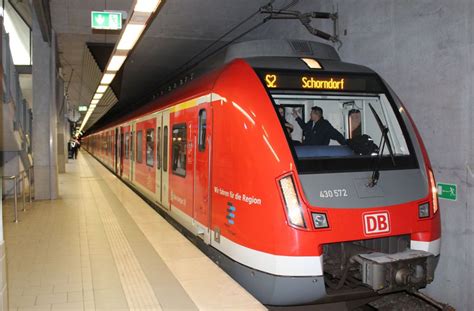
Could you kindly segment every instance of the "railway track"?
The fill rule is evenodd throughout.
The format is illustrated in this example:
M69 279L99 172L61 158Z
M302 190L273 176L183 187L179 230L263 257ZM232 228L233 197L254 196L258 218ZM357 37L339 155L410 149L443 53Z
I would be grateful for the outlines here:
M323 304L301 306L279 307L274 307L268 306L269 310L302 311L376 311L443 311L454 311L455 309L448 305L438 302L431 298L419 292L400 292L381 296L380 298L364 299L353 301Z
M403 292L392 294L382 296L382 297L363 306L355 309L356 310L374 310L387 311L391 310L396 311L410 311L414 310L427 311L454 311L454 308L446 304L441 303L422 293L417 291L415 292Z

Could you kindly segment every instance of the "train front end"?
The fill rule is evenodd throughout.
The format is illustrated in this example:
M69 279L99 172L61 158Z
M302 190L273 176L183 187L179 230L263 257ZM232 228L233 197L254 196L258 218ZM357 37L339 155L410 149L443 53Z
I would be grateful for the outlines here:
M414 124L398 97L379 76L367 68L334 60L300 59L294 58L277 61L286 63L285 70L261 67L258 60L253 60L255 69L271 98L287 140L296 168L280 176L277 183L289 226L293 229L294 240L301 255L317 252L321 274L312 281L319 284L319 301L354 298L403 290L423 288L432 281L440 252L440 216L434 176L425 148ZM324 119L327 127L317 126ZM290 249L295 249L294 245L286 245ZM307 303L315 299L308 296ZM322 140L318 135L326 136Z

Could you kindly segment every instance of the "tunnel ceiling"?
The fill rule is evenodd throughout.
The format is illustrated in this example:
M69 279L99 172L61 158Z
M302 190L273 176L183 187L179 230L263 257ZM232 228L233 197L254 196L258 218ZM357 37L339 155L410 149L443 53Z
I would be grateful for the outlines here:
M97 123L96 127L141 104L184 63L235 25L251 15L270 0L167 0L161 10L128 58L124 66L120 90L118 94L119 101L111 111ZM81 65L87 42L106 43L115 43L118 36L112 33L92 33L90 26L90 10L122 10L128 12L132 4L132 0L109 0L105 1L87 0L51 0L51 11L53 27L58 36L58 44L63 74L68 90L69 106L88 105L94 90L85 90L82 81L87 78L83 74ZM272 31L270 27L260 27L244 39L273 38L279 34ZM263 19L263 15L256 15L240 30L229 36L227 40ZM275 0L274 7L278 8L293 2L293 0ZM306 2L305 6L310 7L307 0L302 2Z

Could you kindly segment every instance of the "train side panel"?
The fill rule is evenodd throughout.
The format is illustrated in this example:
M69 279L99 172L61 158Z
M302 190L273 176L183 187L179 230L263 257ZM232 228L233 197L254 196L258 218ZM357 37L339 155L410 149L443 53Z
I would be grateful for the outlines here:
M298 255L297 230L288 226L278 184L277 178L286 174L296 174L294 163L278 118L266 91L252 68L243 61L235 61L230 64L220 77L215 86L214 93L220 97L220 102L213 105L214 116L212 178L212 230L220 232L222 242L213 242L214 247L224 249L223 243L228 245L226 249L234 259L238 258L239 245L249 249L254 258L247 258L250 262L267 258L261 253L283 255ZM318 250L315 246L311 253L317 255ZM270 269L275 272L279 268L275 267Z

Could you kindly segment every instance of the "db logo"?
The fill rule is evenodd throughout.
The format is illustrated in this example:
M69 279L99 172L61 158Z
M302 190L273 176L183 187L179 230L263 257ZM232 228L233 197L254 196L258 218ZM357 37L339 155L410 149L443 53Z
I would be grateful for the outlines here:
M367 213L363 214L364 226L364 232L366 235L370 235L390 232L390 221L388 212L375 212L371 213Z

